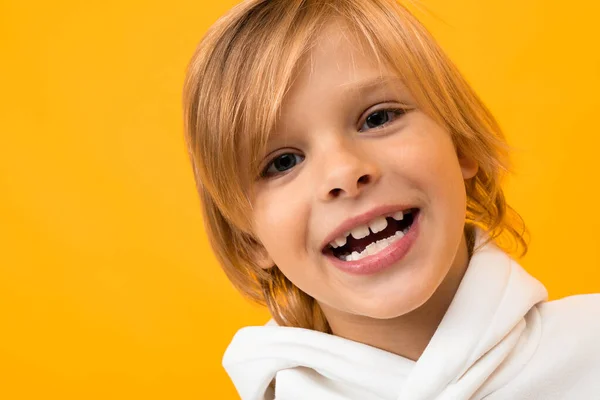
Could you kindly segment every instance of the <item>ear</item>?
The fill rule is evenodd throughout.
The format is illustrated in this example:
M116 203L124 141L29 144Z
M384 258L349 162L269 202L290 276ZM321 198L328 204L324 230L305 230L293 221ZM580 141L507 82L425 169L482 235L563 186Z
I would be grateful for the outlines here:
M266 270L271 268L274 267L274 263L272 259L264 249L263 250L260 255L256 258L256 261L260 268Z
M253 260L260 268L265 270L274 267L275 264L265 248L259 243L253 240L255 243L252 252L252 256Z
M466 180L473 178L477 173L479 169L479 163L474 159L458 153L458 158L459 164L461 168L463 179Z

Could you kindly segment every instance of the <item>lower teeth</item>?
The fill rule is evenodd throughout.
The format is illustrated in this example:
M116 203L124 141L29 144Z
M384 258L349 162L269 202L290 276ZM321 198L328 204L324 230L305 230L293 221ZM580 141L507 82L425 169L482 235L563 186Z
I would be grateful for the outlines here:
M393 236L380 240L369 245L360 253L354 251L353 253L345 255L341 255L339 258L343 261L354 261L359 260L373 254L375 254L384 249L390 245L401 239L409 230L411 226L407 226L404 230L396 232Z

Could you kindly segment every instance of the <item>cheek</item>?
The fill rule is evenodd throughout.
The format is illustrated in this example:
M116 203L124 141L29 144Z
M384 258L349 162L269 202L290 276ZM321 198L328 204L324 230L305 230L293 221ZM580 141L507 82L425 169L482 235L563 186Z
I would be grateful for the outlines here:
M430 150L427 155L423 155L427 159L426 163L420 171L423 177L423 181L428 183L428 191L430 199L443 223L448 224L448 228L454 227L458 230L464 223L466 214L466 193L464 181L461 168L450 137L444 136L437 139L435 144L428 147Z
M415 189L417 193L426 197L424 201L428 203L438 203L442 201L444 206L457 210L466 205L466 197L461 168L451 139L447 133L436 126L431 126L411 132L397 143L389 143L381 160L389 160L388 170L395 172L395 179L403 181L407 188Z
M302 258L302 250L306 247L305 240L307 230L308 212L307 202L299 193L295 192L292 185L260 192L255 198L253 215L256 233L275 263L283 270L293 259Z

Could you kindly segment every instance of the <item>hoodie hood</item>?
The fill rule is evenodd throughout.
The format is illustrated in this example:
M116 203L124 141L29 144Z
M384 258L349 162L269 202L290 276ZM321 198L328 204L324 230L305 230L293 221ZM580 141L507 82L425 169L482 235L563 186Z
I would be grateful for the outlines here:
M450 306L421 357L415 361L366 345L332 335L310 330L278 326L271 322L265 326L242 328L234 337L223 358L223 365L243 400L260 400L274 398L269 392L269 384L276 377L276 397L281 398L376 399L431 400L480 398L497 389L517 374L532 356L539 342L540 330L539 314L533 306L548 299L547 289L491 241L474 254ZM478 229L476 233L476 247L486 238L485 231Z

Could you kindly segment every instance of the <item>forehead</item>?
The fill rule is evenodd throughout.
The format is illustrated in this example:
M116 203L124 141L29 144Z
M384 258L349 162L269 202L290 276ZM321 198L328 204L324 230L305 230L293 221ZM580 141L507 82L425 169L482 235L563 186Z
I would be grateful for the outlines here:
M298 71L288 93L290 97L302 89L324 87L337 89L344 91L358 90L365 85L369 85L371 81L386 75L390 76L394 74L383 61L378 60L376 53L365 43L363 38L342 21L334 19L325 24L319 33L315 36L313 44L308 52L299 62Z
M362 38L341 21L334 20L327 23L316 36L310 49L298 63L296 73L281 105L281 120L301 120L308 111L321 110L324 114L330 110L332 99L341 109L346 102L361 100L366 103L372 98L402 98L408 101L410 97L408 90L397 73L366 44Z

